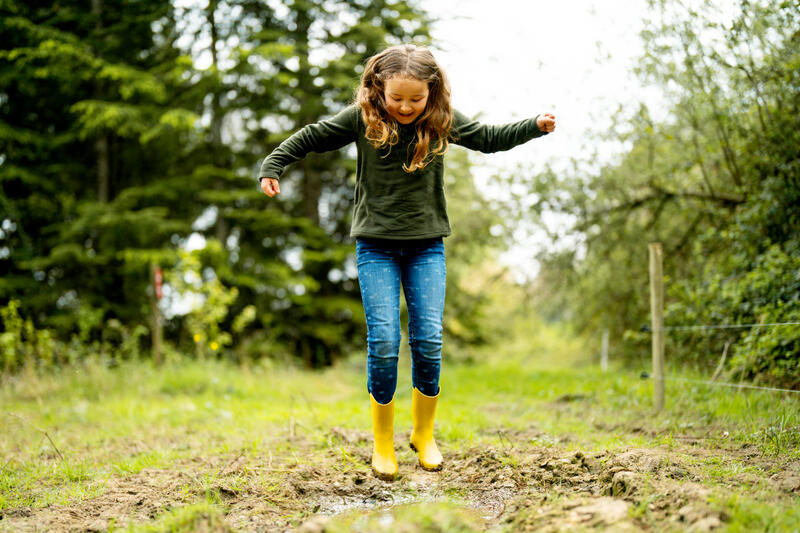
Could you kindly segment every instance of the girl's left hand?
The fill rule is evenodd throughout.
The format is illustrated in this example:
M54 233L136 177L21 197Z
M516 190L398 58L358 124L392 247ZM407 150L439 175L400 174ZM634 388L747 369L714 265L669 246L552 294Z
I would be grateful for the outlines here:
M554 115L550 113L545 113L538 116L537 121L537 125L541 132L553 132L555 128L556 124L556 120Z

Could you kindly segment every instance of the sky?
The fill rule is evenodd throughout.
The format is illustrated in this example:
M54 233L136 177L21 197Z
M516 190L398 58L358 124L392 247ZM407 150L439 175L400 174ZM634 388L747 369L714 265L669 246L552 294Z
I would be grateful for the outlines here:
M638 35L645 13L645 2L597 2L589 0L570 0L566 2L547 2L539 0L496 0L491 4L497 9L488 9L486 0L439 0L425 4L425 8L441 19L432 30L437 43L434 53L450 78L454 106L469 115L479 113L488 122L505 122L529 117L547 111L554 112L559 120L559 135L547 139L548 158L574 154L576 143L586 130L607 121L619 102L630 101L645 89L629 74L642 50ZM527 146L514 151L527 160L542 150L528 150Z
M638 37L647 8L644 1L608 2L577 0L558 2L535 0L438 0L424 4L424 8L441 20L431 30L436 44L432 51L450 79L453 106L468 115L477 115L485 123L506 123L548 112L555 113L557 121L557 132L502 153L488 155L476 154L470 158L478 165L472 170L480 189L492 197L503 197L503 191L494 191L482 185L493 172L521 164L537 170L547 164L556 169L565 168L571 157L580 157L589 142L588 132L601 130L604 124L609 124L619 105L642 100L656 102L658 94L640 84L630 72L643 50ZM518 281L533 278L538 268L533 257L544 241L541 236L521 231L518 244L502 261L511 266ZM623 148L619 146L603 146L601 156L610 159ZM558 225L557 216L551 222Z

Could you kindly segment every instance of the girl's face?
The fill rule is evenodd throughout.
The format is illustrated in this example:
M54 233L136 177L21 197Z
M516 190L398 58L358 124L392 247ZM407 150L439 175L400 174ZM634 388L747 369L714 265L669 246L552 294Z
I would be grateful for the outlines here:
M390 115L401 124L410 124L414 122L421 113L425 110L429 92L427 83L413 78L401 78L397 77L386 81L384 95L387 110Z

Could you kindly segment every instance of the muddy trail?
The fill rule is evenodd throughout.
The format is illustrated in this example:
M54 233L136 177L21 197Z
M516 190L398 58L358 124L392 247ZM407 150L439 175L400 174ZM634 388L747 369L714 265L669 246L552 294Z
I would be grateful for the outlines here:
M254 454L245 449L218 456L200 456L176 462L168 468L147 468L133 475L112 477L103 481L99 496L71 505L7 510L0 521L0 531L100 531L152 523L165 513L200 500L213 500L220 513L198 512L185 530L200 531L488 531L569 531L582 530L645 531L709 531L724 527L728 518L715 501L758 489L769 493L772 500L795 505L800 495L800 460L768 458L753 447L733 448L705 447L700 439L676 446L583 451L562 438L552 445L540 446L542 434L499 432L499 445L453 450L443 443L446 464L442 472L428 473L417 466L403 434L394 438L401 472L395 482L382 482L369 472L370 433L329 429L326 446L296 438L295 448L308 453ZM429 514L427 508L441 503L449 506L446 521ZM723 474L706 466L721 461L736 465L747 464L747 468L726 468Z

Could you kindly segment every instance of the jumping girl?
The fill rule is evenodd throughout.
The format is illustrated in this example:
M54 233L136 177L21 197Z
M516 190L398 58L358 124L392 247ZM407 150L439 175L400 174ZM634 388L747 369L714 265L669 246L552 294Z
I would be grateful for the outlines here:
M412 431L409 444L417 453L423 470L441 470L442 458L433 436L434 418L438 400L446 271L443 238L451 234L443 185L444 157L450 142L487 153L507 150L555 130L555 116L546 114L499 127L480 124L451 108L449 83L429 50L412 45L391 46L367 61L355 102L332 118L305 126L279 145L262 163L259 176L261 190L271 198L280 192L279 179L287 166L313 152L332 151L355 141L357 149L357 168L351 236L355 238L358 276L367 325L367 389L370 394L374 442L371 466L378 479L394 480L398 469L393 443L394 394L396 389L398 354L401 339L399 301L401 284L409 312L409 341L412 358Z

